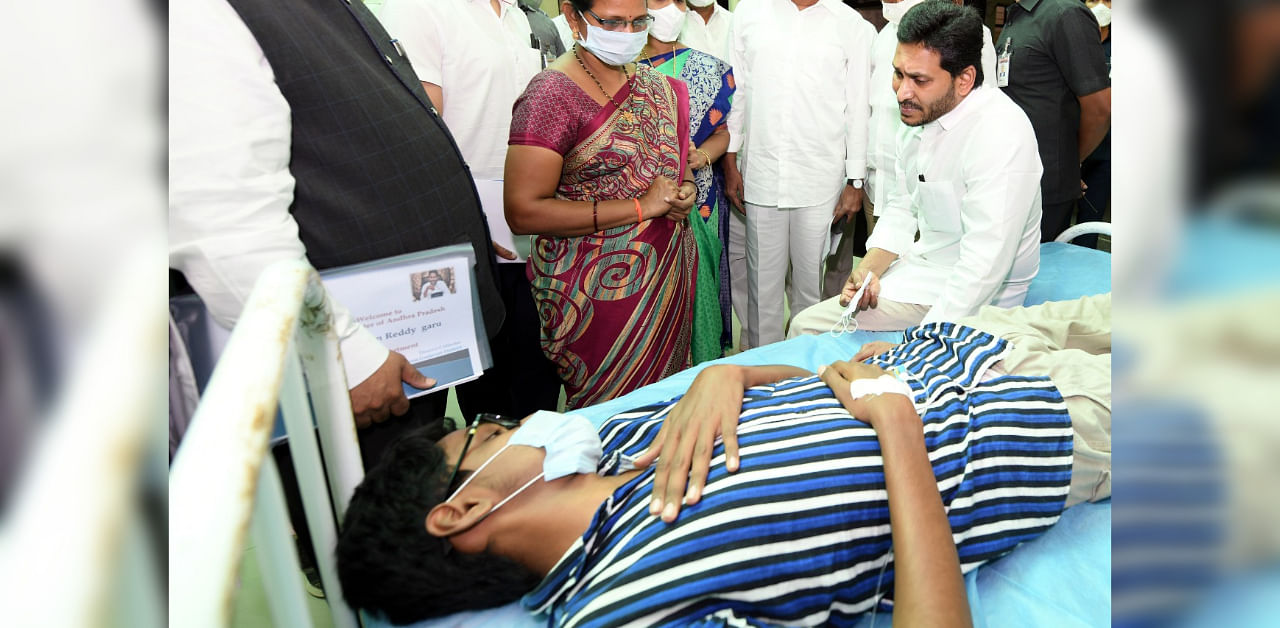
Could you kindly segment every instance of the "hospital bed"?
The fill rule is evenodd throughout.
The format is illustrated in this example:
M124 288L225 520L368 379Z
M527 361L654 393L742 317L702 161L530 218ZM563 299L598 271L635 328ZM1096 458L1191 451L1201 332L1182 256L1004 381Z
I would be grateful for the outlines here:
M1110 500L1096 504L1081 504L1068 509L1057 524L1044 535L1009 554L966 575L966 584L976 626L1018 625L1099 626L1110 622ZM355 616L343 602L332 562L335 527L361 473L349 408L339 401L342 389L332 383L325 386L316 405L316 418L335 503L319 503L324 481L318 458L308 453L295 457L300 483L320 483L319 489L303 487L304 502L308 502L308 519L324 519L311 529L317 542L326 593L337 626L357 625ZM1055 241L1041 245L1041 271L1030 287L1026 304L1075 298L1110 291L1110 254ZM874 340L897 341L901 333L858 331L850 334L806 336L758 348L714 362L741 364L790 364L810 369L852 356L862 344ZM293 568L292 586L275 585L267 591L270 600L289 610L272 611L278 625L299 625L300 589L291 542L281 527L284 515L276 497L267 497L271 503L253 506L258 548L274 542L274 555L261 558L259 562L277 561L281 575ZM705 363L611 401L576 411L598 425L616 413L683 394ZM413 625L423 628L446 626L536 626L544 623L514 603L500 608L458 614ZM297 399L303 382L285 344L283 374L292 373L281 399L295 398L283 409L292 435L306 428L306 398ZM252 441L257 461L239 477L258 489L259 499L279 489L268 459L264 460L266 433ZM189 618L218 607L214 602L193 606L210 595L209 591L194 591L185 599L171 588L171 610ZM302 362L308 368L307 381L314 384L325 364L341 378L341 370L333 365L334 352L308 359L305 350ZM217 570L228 583L238 563L233 538L226 538L217 552L231 555ZM303 335L320 336L303 344L311 351L336 342L304 324ZM250 506L240 502L235 521L242 544ZM864 617L860 625L888 626L892 617L887 613ZM380 618L361 614L365 626L390 626ZM244 322L243 317L222 360L227 362ZM275 339L286 325L278 324L264 334ZM174 467L176 471L191 443L184 443ZM182 550L171 543L170 559L178 560ZM305 269L290 268L294 283ZM209 387L220 383L221 363ZM195 433L201 420L199 410L191 428ZM171 481L171 493L186 489ZM183 614L185 604L192 604L192 615ZM262 412L264 405L248 408L249 412ZM259 520L274 520L270 525L256 525ZM270 288L277 293L284 291L280 284ZM242 488L241 494L252 494L250 488ZM328 463L332 455L340 464ZM266 488L258 487L260 475Z

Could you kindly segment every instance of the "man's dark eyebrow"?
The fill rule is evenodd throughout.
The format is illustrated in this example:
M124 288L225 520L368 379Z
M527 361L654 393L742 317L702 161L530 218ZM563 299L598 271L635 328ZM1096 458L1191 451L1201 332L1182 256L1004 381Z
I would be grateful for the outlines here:
M923 77L927 79L928 75L923 73L911 73L903 72L898 66L894 65L893 68L895 72L902 75L913 79L917 79Z

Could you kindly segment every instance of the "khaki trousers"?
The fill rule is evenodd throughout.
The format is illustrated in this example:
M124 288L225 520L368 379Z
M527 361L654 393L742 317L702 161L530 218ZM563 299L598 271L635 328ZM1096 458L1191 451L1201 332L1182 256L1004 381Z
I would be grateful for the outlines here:
M880 298L876 308L859 311L855 317L858 325L857 329L871 331L887 331L902 330L920 323L931 307L927 305L904 303ZM838 295L829 299L824 300L802 311L794 317L786 337L791 338L806 334L817 334L829 332L841 317L845 308L841 306Z
M955 322L992 334L1009 342L1011 347L1004 358L993 368L996 373L1049 377L1065 399L1074 429L1072 486L1066 505L1109 498L1111 491L1111 372L1110 293L1069 301L1050 302L1030 307L1003 308L985 305L975 316L961 318ZM858 328L871 331L898 330L919 324L930 307L880 299L877 308L857 314ZM807 309L795 317L788 336L829 332L843 311L835 297Z
M1071 489L1067 501L1067 507L1085 501L1098 501L1111 495L1111 294L1107 293L1071 301L1048 302L1037 306L1008 308L984 306L976 316L961 318L957 323L978 329L1009 341L1011 348L995 368L998 372L1028 376L1046 376L1051 379L1066 401L1074 432L1073 445L1074 453Z

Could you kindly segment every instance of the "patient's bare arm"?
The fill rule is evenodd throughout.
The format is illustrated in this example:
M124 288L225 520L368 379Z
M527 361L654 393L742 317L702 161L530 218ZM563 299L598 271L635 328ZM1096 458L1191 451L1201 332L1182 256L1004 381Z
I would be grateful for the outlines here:
M809 371L796 367L783 365L761 366L711 365L698 374L689 390L670 412L651 446L635 463L642 468L657 460L650 511L669 523L675 520L682 504L698 503L709 472L711 456L717 435L723 438L727 469L732 472L738 470L739 460L736 432L744 389L792 377L813 375Z
M949 524L925 446L921 421L911 401L903 395L890 393L866 395L856 400L851 399L849 381L865 377L877 377L884 372L875 367L855 362L838 362L820 371L822 378L855 418L865 421L875 429L881 446L889 505L894 556L895 584L894 625L900 626L972 626L957 553Z

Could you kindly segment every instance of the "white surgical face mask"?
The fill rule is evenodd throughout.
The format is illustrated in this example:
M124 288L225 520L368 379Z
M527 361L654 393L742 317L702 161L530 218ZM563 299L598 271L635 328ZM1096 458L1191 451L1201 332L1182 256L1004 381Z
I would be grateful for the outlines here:
M676 40L684 26L688 11L681 10L674 2L660 9L651 10L649 14L654 20L649 30L651 35L659 41L666 43L672 42Z
M882 11L883 15L888 22L896 25L909 10L925 1L926 0L901 0L900 2L894 3L882 2Z
M1091 10L1099 22L1100 27L1107 27L1111 22L1111 7L1101 3L1100 3L1091 8Z
M704 7L709 6L715 2L715 0L687 0L688 4L695 7Z
M647 41L648 34L647 30L635 32L617 31L608 31L601 27L588 23L585 16L580 13L581 18L587 29L587 35L585 39L579 41L583 46L603 62L609 65L620 66L633 61L640 53Z
M577 415L568 415L547 411L538 411L531 416L513 433L508 442L508 446L519 445L545 449L546 454L543 466L546 480L550 481L577 473L595 473L602 454L602 445L595 427L584 417Z
M532 478L509 496L498 503L476 523L490 515L543 477L547 482L577 473L595 472L602 454L602 445L596 430L588 420L580 416L572 416L546 411L539 411L526 420L521 427L514 431L507 443L476 469L445 501L451 501L494 460L511 446L524 446L545 449L545 455L542 472Z

